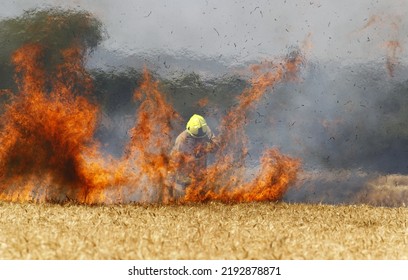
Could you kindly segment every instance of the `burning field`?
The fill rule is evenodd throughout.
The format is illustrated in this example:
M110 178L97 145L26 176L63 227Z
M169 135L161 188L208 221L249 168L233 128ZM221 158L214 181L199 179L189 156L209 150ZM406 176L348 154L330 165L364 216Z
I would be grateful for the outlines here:
M404 124L407 86L396 75L405 70L393 55L393 72L389 71L389 59L381 66L368 64L339 67L309 59L313 45L311 32L300 46L287 48L286 54L233 68L221 77L206 78L194 73L157 73L155 64L145 62L141 68L110 71L90 68L89 60L102 38L101 23L88 12L54 10L27 11L23 16L2 21L0 32L8 41L3 44L2 60L0 142L0 200L11 202L37 202L93 204L153 203L176 204L216 201L228 203L277 201L302 202L359 203L389 206L403 206L406 201L406 191L393 189L389 191L395 199L384 199L375 188L386 176L393 175L403 177L407 168L403 156L408 137ZM195 113L204 115L215 133L217 149L209 152L201 146L195 153L209 155L206 168L194 168L196 157L183 153L171 153L176 138L184 129L186 120ZM196 171L189 174L184 194L173 196L177 176L187 166ZM357 33L365 32L374 23L370 20Z
M0 258L9 259L408 259L407 238L408 167L406 163L408 90L405 74L408 69L399 58L403 50L399 37L400 20L391 23L396 33L387 42L386 62L349 64L319 61L310 56L312 33L308 34L304 43L289 47L280 55L232 67L222 75L207 76L183 71L166 72L170 66L159 55L153 59L164 65L165 71L146 58L132 69L111 70L92 68L92 56L131 61L131 56L120 58L96 48L102 39L102 24L89 13L49 9L27 11L23 16L0 21L0 38L4 38L0 51ZM195 113L204 115L215 134L217 149L209 151L199 145L195 154L208 153L207 166L188 174L188 180L182 193L175 196L177 177L185 166L196 167L196 157L173 151L175 139L185 128L186 120ZM373 24L380 24L389 17L373 17L353 34L368 32ZM211 62L214 69L221 68L220 63Z
M14 78L19 92L11 93L10 102L6 105L2 118L0 135L1 191L0 197L6 201L64 202L69 200L80 203L99 204L136 202L147 203L170 203L176 200L168 194L174 186L169 177L178 172L180 162L193 165L195 160L183 155L169 155L175 139L171 136L180 117L159 89L159 82L154 80L148 70L144 68L142 84L134 93L134 99L141 101L136 115L134 127L129 130L130 139L121 158L115 158L102 153L99 142L94 138L100 112L98 106L87 98L92 92L92 79L84 67L84 47L77 44L61 51L61 62L48 74L44 67L45 48L39 44L26 44L13 53L12 58L16 73ZM247 113L269 88L284 80L293 79L303 61L299 52L278 62L266 62L251 67L253 74L248 87L238 96L236 105L224 116L219 125L219 148L216 152L213 163L198 174L190 174L193 179L186 189L186 194L175 202L199 202L211 200L229 202L274 201L281 199L288 187L293 184L300 166L300 161L282 154L275 148L263 150L259 169L250 179L245 170L245 162L248 151L245 129ZM134 201L129 197L138 197Z

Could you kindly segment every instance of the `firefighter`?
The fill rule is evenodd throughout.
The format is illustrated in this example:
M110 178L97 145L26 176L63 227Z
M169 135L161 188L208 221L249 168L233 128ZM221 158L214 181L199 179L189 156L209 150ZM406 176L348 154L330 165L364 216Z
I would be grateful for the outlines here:
M205 172L207 165L207 158L209 153L215 152L218 147L218 143L217 139L207 124L206 120L201 115L194 114L189 120L186 125L186 129L178 135L175 141L175 144L171 152L171 157L176 167L177 171L174 177L173 192L173 196L177 198L183 195L186 188L189 185L197 178L202 178Z

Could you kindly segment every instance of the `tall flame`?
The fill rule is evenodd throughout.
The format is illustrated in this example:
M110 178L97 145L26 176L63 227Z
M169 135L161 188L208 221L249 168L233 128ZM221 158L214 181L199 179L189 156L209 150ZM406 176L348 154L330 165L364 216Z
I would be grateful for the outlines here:
M97 125L97 107L81 96L74 95L76 85L88 85L89 76L82 70L79 52L75 47L63 53L64 63L59 66L56 79L47 80L43 65L41 65L41 57L43 50L40 45L25 45L15 52L12 59L16 67L16 79L19 85L19 94L15 96L2 117L0 137L0 175L2 179L0 188L3 199L18 200L36 199L41 200L51 199L59 200L69 198L83 202L87 202L89 192L97 190L101 182L94 177L89 177L89 170L85 170L85 157L91 157L95 155L96 145L93 139L93 134ZM46 87L51 87L50 91L46 91ZM34 194L43 194L39 198ZM101 169L97 173L104 173Z
M170 186L167 178L168 174L174 168L171 164L169 154L173 140L172 134L175 122L181 120L178 114L173 108L165 99L163 94L159 89L159 82L154 80L146 68L143 70L143 81L138 90L135 91L134 96L135 100L141 101L136 118L137 122L134 128L130 130L131 139L128 145L126 157L125 161L127 166L134 167L132 184L133 188L144 188L142 201L160 201L167 202L170 198L169 190Z
M251 87L245 90L238 98L238 104L222 119L220 127L220 146L215 157L215 162L202 172L198 178L187 189L184 201L195 201L218 200L228 202L280 200L287 189L294 181L300 165L299 160L281 155L277 149L266 150L260 160L261 166L256 176L249 181L246 174L245 161L248 150L248 138L245 132L247 113L266 92L268 88L272 87L285 78L293 79L303 61L299 53L289 58L280 63L276 64L270 62L251 66L255 76L251 81Z
M1 119L0 142L0 199L12 201L58 201L73 200L80 203L143 202L179 203L217 200L228 202L275 200L280 199L287 189L294 181L300 165L299 160L283 155L276 149L267 149L260 158L259 169L253 177L249 176L246 161L249 140L245 132L247 114L268 90L279 82L295 78L303 59L299 54L278 63L268 62L250 67L254 76L251 80L251 85L237 99L238 104L227 113L220 123L219 148L211 165L195 175L184 196L176 199L171 195L174 184L173 176L187 159L175 160L170 152L181 119L160 90L159 82L154 80L148 70L144 68L142 84L134 93L134 99L140 103L136 116L135 126L129 131L130 139L122 158L116 159L103 155L94 136L99 121L99 108L86 97L93 91L92 77L84 69L84 54L82 48L74 46L61 52L62 62L53 73L47 73L42 63L43 47L31 43L16 51L12 58L16 68L16 80L19 92L13 96Z

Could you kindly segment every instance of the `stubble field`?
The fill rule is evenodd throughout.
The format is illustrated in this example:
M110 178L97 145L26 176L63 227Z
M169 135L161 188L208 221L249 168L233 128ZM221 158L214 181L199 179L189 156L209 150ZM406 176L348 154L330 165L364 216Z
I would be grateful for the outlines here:
M0 202L0 259L212 259L403 259L408 259L408 208L385 208L362 205L356 206L341 206L276 203L258 203L227 205L218 203L167 206L159 205L127 205L99 206L17 203Z

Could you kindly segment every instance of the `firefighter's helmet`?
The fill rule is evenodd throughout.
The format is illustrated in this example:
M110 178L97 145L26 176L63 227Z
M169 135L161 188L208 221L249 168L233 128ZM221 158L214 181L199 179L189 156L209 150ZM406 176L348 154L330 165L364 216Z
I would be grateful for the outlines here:
M205 119L201 115L195 114L194 114L187 123L186 128L186 129L191 136L195 138L202 138L206 136L208 132L209 128L207 124Z

